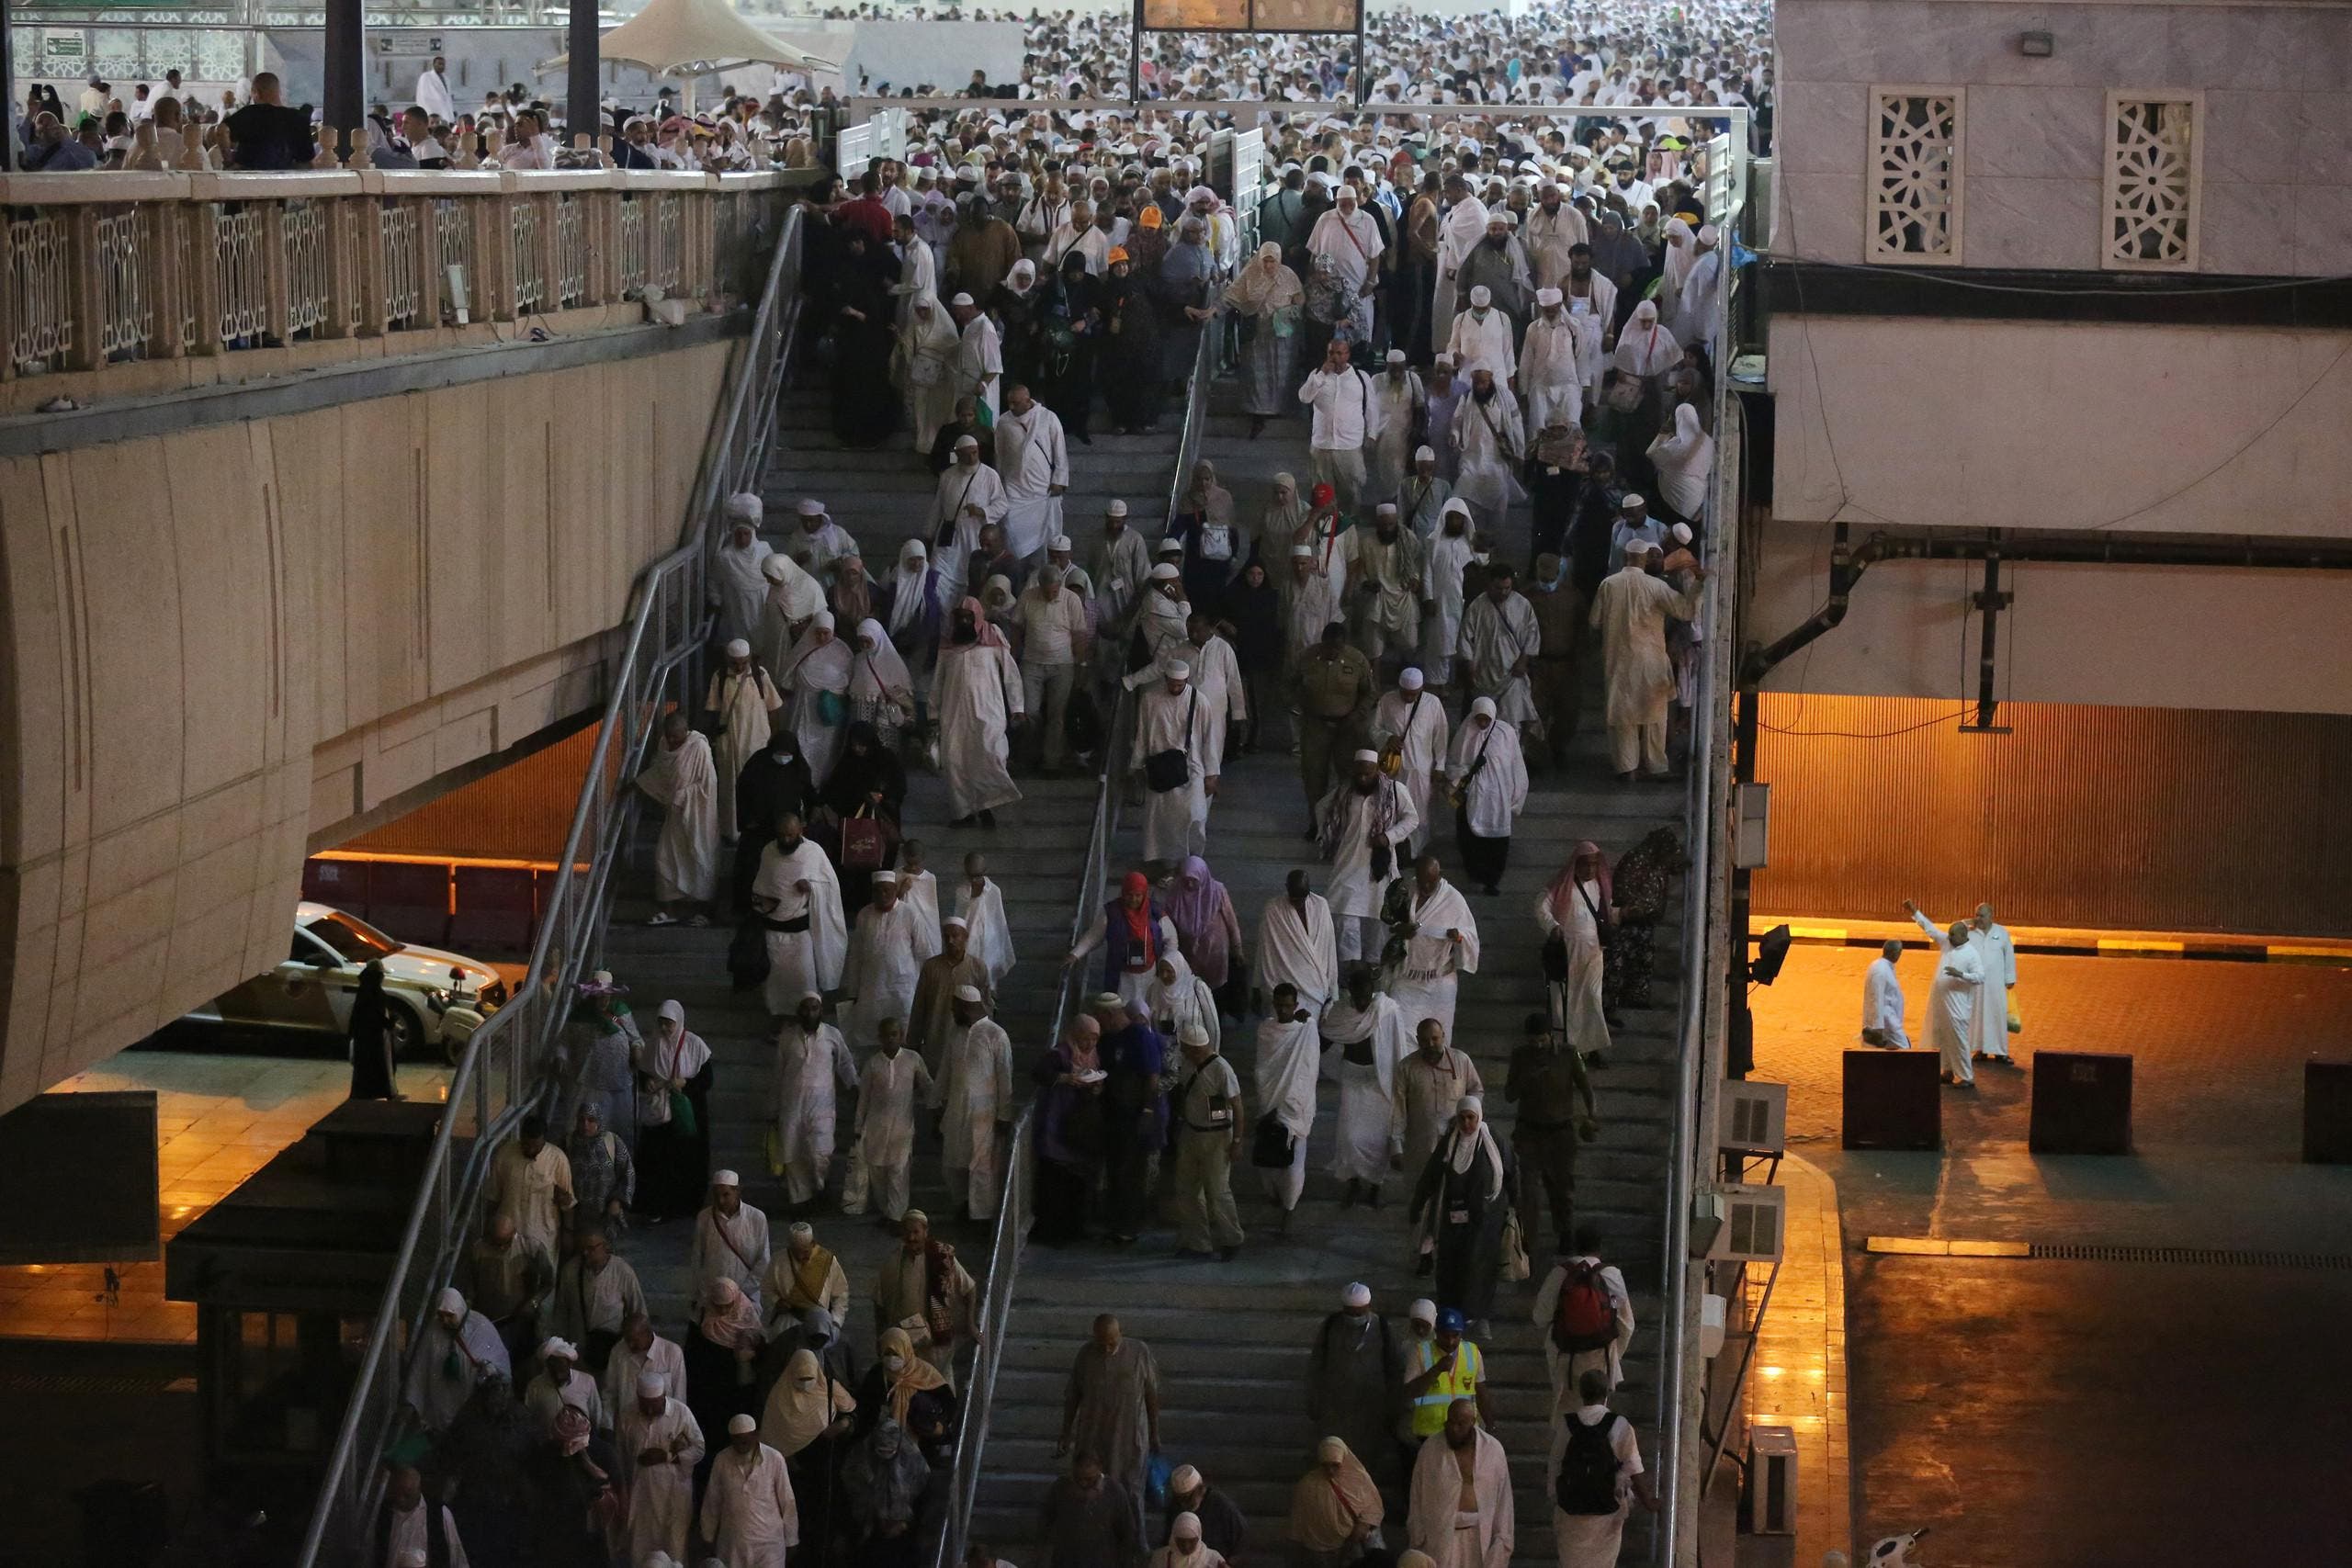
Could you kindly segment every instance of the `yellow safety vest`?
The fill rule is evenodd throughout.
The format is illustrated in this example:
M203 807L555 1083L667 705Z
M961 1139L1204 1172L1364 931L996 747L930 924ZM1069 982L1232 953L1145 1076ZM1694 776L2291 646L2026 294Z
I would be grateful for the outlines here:
M1476 1388L1483 1377L1483 1358L1476 1346L1465 1338L1457 1348L1453 1368L1439 1376L1414 1400L1411 1415L1412 1431L1416 1438L1433 1436L1442 1429L1448 1409L1454 1400L1464 1398L1475 1399ZM1419 1342L1424 1365L1433 1365L1442 1353L1432 1338Z

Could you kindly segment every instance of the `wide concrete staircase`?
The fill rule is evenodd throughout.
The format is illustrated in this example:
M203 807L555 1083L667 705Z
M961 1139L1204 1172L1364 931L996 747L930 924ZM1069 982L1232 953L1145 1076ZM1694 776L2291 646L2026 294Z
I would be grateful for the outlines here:
M997 829L951 829L945 784L921 764L910 764L904 831L925 845L927 864L940 879L942 914L955 912L955 888L967 852L985 852L1013 928L1017 963L1001 991L999 1017L1015 1042L1016 1073L1023 1075L1047 1033L1096 798L1095 778L1017 775L1023 800L997 813ZM734 991L725 967L729 929L650 928L650 848L629 867L606 943L608 967L635 988L638 1011L649 1020L661 998L676 997L714 1052L713 1166L742 1174L747 1201L766 1209L782 1247L784 1190L767 1173L763 1143L771 1124L774 1037L757 991ZM831 431L828 398L819 379L806 375L782 393L770 466L763 486L772 545L781 545L802 495L820 497L876 572L887 570L904 539L920 533L935 479L902 435L877 449L844 449ZM1107 500L1124 496L1136 518L1164 516L1176 436L1097 437L1092 446L1071 443L1072 482L1065 511L1081 554L1095 537ZM689 1226L674 1224L633 1232L625 1243L665 1335L682 1327L688 1292L684 1265ZM869 1218L815 1218L820 1239L842 1257L855 1302L852 1339L862 1358L872 1351L871 1291L876 1270L894 1241ZM989 1229L952 1224L934 1136L924 1123L919 1136L912 1196L978 1277L988 1264ZM839 1111L839 1156L827 1207L836 1201L854 1106L845 1099Z
M1308 1343L1350 1281L1371 1284L1377 1307L1401 1327L1407 1303L1427 1288L1413 1277L1404 1221L1410 1177L1393 1179L1380 1211L1340 1208L1340 1183L1326 1175L1335 1134L1336 1090L1326 1085L1310 1148L1307 1192L1285 1236L1247 1162L1236 1166L1234 1186L1250 1241L1233 1263L1176 1261L1172 1227L1162 1223L1130 1251L1029 1249L1015 1286L1012 1343L999 1382L974 1532L1018 1561L1035 1533L1035 1510L1053 1474L1064 1379L1095 1312L1117 1312L1127 1333L1151 1345L1161 1373L1164 1450L1173 1461L1194 1463L1249 1516L1253 1561L1280 1551L1291 1488L1318 1438L1303 1412ZM1535 779L1498 897L1469 894L1484 945L1480 972L1462 982L1455 1041L1476 1059L1498 1134L1507 1135L1513 1117L1501 1090L1524 1016L1545 1004L1533 903L1577 839L1591 838L1614 858L1658 824L1680 825L1682 790L1668 785L1619 786L1608 772L1597 689L1569 767ZM1645 1458L1654 1463L1660 1234L1670 1128L1679 897L1661 925L1651 1008L1632 1010L1597 1081L1602 1133L1579 1156L1578 1214L1603 1226L1609 1258L1626 1270L1639 1324L1617 1403L1640 1427ZM1303 839L1305 799L1288 747L1287 702L1276 697L1257 753L1227 766L1210 819L1208 856L1253 942L1260 911L1293 866L1306 865L1319 888L1329 876ZM1553 1556L1550 1505L1542 1486L1550 1435L1548 1386L1530 1303L1548 1263L1549 1235L1532 1238L1535 1278L1501 1287L1487 1349L1503 1441L1518 1483L1518 1557L1532 1563ZM1276 471L1308 472L1304 424L1286 420L1251 441L1231 382L1219 384L1204 445L1246 521L1258 515ZM1254 1022L1226 1030L1226 1045L1253 1105ZM1140 844L1130 827L1111 856L1114 874L1140 861ZM1454 865L1451 813L1426 842ZM1525 559L1526 521L1514 518L1504 553ZM1391 1498L1391 1548L1402 1542L1402 1495Z

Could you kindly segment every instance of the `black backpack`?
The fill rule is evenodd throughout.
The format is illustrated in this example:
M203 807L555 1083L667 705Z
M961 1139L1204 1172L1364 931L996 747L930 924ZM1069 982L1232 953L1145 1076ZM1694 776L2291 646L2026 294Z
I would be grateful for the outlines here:
M1587 1426L1572 1411L1563 1416L1567 1427L1567 1439L1557 1474L1555 1500L1562 1512L1573 1516L1600 1516L1615 1513L1621 1506L1618 1492L1619 1461L1612 1445L1614 1429L1625 1418L1611 1411L1594 1425Z

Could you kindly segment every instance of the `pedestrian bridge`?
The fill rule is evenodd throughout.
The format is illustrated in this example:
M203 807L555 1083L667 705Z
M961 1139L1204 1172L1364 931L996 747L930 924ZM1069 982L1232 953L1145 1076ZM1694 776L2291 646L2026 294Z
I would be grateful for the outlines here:
M40 175L0 178L0 1111L281 960L305 854L450 788L602 704L638 580L718 484L716 434L787 210L785 175L322 172L292 175Z

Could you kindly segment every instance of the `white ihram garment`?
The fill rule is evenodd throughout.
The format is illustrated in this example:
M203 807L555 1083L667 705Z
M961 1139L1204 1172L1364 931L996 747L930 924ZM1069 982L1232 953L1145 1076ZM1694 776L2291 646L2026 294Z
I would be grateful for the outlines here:
M1011 1119L1013 1095L1010 1038L997 1022L986 1018L951 1031L944 1052L942 1076L933 1089L932 1105L942 1112L943 1169L950 1194L977 1219L991 1218L996 1212L1000 1182L997 1123Z
M707 739L691 730L677 748L662 751L636 782L647 795L667 807L655 853L656 894L660 900L708 902L716 897L719 842L717 775Z
M1360 1010L1344 994L1334 1002L1321 1022L1322 1035L1332 1050L1332 1072L1340 1086L1337 1136L1330 1173L1342 1179L1380 1183L1387 1177L1393 1149L1394 1090L1397 1066L1410 1049L1409 1030L1394 998L1376 991L1369 1007ZM1348 1061L1345 1047L1369 1043L1369 1063Z
M949 788L952 809L956 818L1012 803L1022 798L1007 770L1009 719L1023 713L1021 675L1009 651L1001 644L980 643L943 648L933 679L931 707L939 733L940 771Z
M835 1148L839 1093L857 1090L856 1070L840 1032L831 1024L820 1024L814 1032L806 1031L797 1019L782 1024L776 1043L774 1079L779 1156L784 1164L787 1197L795 1207L808 1202L823 1189Z

